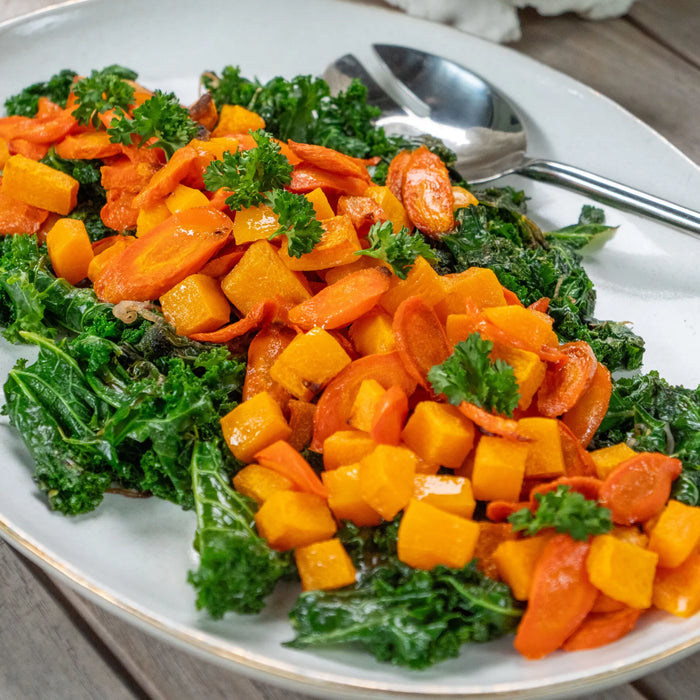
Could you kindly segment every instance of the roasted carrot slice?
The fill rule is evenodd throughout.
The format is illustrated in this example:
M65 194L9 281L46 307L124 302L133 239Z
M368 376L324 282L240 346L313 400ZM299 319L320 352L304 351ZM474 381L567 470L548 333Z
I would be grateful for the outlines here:
M289 321L306 331L316 327L331 329L345 327L372 309L390 286L390 276L386 268L369 268L354 272L326 287L309 299L293 307L289 312Z
M584 447L588 445L596 432L607 412L612 390L612 384L610 372L601 363L597 363L593 379L574 406L562 415L561 419L578 439Z
M511 439L518 440L523 439L518 430L518 421L492 413L472 403L464 401L458 407L460 412L485 431L492 434Z
M386 185L400 202L403 196L403 187L406 170L411 153L405 149L396 154L389 165L386 180Z
M544 379L538 391L537 398L537 406L540 413L548 417L556 417L571 409L581 397L593 380L597 367L598 361L590 345L582 340L561 344L558 350L564 354L563 360L548 365Z
M564 461L565 474L567 477L582 476L597 476L595 464L589 452L583 447L578 439L572 432L564 422L558 420L562 450Z
M430 389L427 377L428 372L433 366L441 364L450 356L452 350L446 336L444 328L432 308L419 296L412 296L401 302L394 315L392 328L396 343L396 347L408 373L423 387Z
M425 146L421 146L410 155L407 163L403 180L402 199L407 214L412 223L425 234L433 236L450 231L454 226L453 206L454 196L448 171L441 159Z
M537 494L545 494L554 491L560 486L568 486L571 491L579 493L589 500L597 501L602 484L601 480L595 477L581 476L573 477L561 477L552 481L538 485L532 488L530 492L530 505L535 511L539 504L536 498Z
M61 158L70 159L101 159L120 154L122 150L121 144L111 142L109 134L105 131L87 131L79 133L67 135L64 139L55 145L56 154Z
M319 187L327 194L348 195L362 196L368 185L367 179L343 175L324 170L314 165L302 163L294 167L291 177L291 182L288 186L289 190L296 193L308 193Z
M134 203L137 208L149 208L157 204L173 191L176 187L189 173L198 156L197 150L191 146L184 146L174 152L168 163L155 173L146 186L136 198Z
M270 394L283 406L289 401L290 394L271 378L270 369L283 350L290 344L296 334L293 330L283 325L271 323L263 326L252 340L248 348L245 382L243 387L242 400L246 401L262 391L266 391Z
M199 271L227 240L232 228L232 221L220 212L206 208L192 208L178 213L170 217L137 240L120 254L94 282L95 292L101 300L117 303L123 300L146 301L156 299L186 277Z
M609 474L601 486L599 498L600 504L611 509L613 522L622 525L630 525L646 521L660 513L670 496L672 483L682 472L682 464L680 460L658 453L642 452L624 461Z
M192 334L189 338L202 342L225 343L240 337L266 323L277 322L286 318L286 308L277 299L268 299L257 304L241 319L225 326L215 331Z
M510 515L524 508L532 508L529 501L512 502L510 501L489 501L486 507L486 517L493 522L505 522Z
M299 143L289 140L287 143L291 151L304 162L324 170L344 176L363 179L369 183L371 178L364 164L335 150L319 145Z
M314 494L324 499L328 499L328 491L307 461L287 441L280 440L257 452L254 456L255 460L261 465L271 469L287 477L297 486L299 490Z
M545 546L535 567L527 609L519 625L515 640L515 648L528 659L539 659L556 650L570 637L589 613L596 599L598 591L589 581L586 569L586 559L590 546L587 542L574 541L568 534L554 536Z
M408 398L404 390L398 386L392 386L381 396L377 403L371 420L370 435L378 444L398 445L400 441L402 432L409 410Z
M564 643L561 648L566 651L577 651L597 648L615 642L633 630L643 610L626 607L621 610L603 613L590 613L576 630Z

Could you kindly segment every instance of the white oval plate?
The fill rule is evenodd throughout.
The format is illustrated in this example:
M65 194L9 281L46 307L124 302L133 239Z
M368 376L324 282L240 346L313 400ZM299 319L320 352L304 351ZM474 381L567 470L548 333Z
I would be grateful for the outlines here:
M441 54L471 67L512 98L525 117L531 154L572 163L692 207L700 190L700 170L662 138L619 107L583 85L508 49L399 14L351 3L326 0L176 0L102 2L89 0L71 3L0 26L0 99L67 66L82 73L116 62L136 69L147 86L175 90L186 104L198 95L198 78L204 70L239 64L244 75L266 79L275 75L320 74L333 59L347 52L364 53L372 42L401 43ZM629 680L684 654L700 642L700 616L686 621L655 613L645 615L637 630L612 646L588 652L556 653L539 662L526 662L513 650L510 638L484 645L465 646L460 657L419 673L380 664L357 650L294 651L280 645L293 634L285 616L295 591L280 591L260 617L229 616L217 623L196 612L185 572L196 564L191 546L195 517L166 503L108 496L96 513L71 519L50 512L31 480L32 463L19 439L4 420L0 428L0 530L5 538L94 599L149 630L241 672L305 692L333 697L384 696L451 698L546 697L579 693ZM700 317L700 244L688 235L608 208L608 220L621 226L615 238L588 259L587 267L599 290L598 317L630 321L647 340L646 369L657 369L672 382L695 386L700 380L696 355ZM545 228L574 223L584 200L576 194L515 178L532 195L531 213ZM1 343L0 376L5 378L13 362L27 350Z

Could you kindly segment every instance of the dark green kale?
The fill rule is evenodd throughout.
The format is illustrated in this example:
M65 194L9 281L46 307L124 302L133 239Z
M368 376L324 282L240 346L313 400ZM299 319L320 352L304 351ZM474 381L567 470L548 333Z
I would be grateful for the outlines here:
M549 312L555 321L554 328L562 342L581 340L589 342L597 356L610 370L639 368L642 360L643 341L624 324L594 319L595 293L592 282L582 266L582 259L575 247L562 240L547 240L537 226L523 214L525 201L512 190L479 192L480 204L457 210L457 231L442 238L441 268L459 272L471 266L490 267L504 286L516 293L524 304L528 305L542 297L550 297ZM606 235L602 230L595 234L588 230L586 236L590 240L597 235ZM444 251L449 251L450 261Z
M267 193L275 189L280 189L291 182L292 167L286 157L281 153L279 144L274 141L267 132L259 130L250 132L258 147L234 153L224 152L222 160L214 160L208 167L204 175L204 182L207 189L212 192L224 187L232 190L232 194L226 199L226 203L233 211L260 204L265 201Z
M332 592L308 592L301 595L290 614L296 636L288 645L295 648L324 647L341 644L358 644L374 655L378 660L416 669L424 668L458 655L461 645L468 642L485 642L513 632L523 612L513 599L507 586L487 578L477 569L474 561L461 569L450 569L441 565L430 571L416 570L394 559L376 568L355 586Z
M110 65L101 70L93 70L90 75L77 81L73 88L76 99L76 108L73 113L78 122L83 125L92 124L96 129L101 124L100 115L110 110L114 110L116 114L124 114L133 103L134 89L127 81L136 79L138 74L127 68L117 65Z
M299 257L306 253L310 253L322 237L324 230L321 224L316 217L313 205L305 196L280 189L275 189L268 193L266 202L273 210L277 214L280 227L270 238L285 235L287 239L287 251L290 256Z
M607 414L594 438L592 449L623 442L638 451L656 451L679 458L683 463L683 472L674 485L673 497L691 505L700 505L700 386L694 389L671 385L654 371L636 376L614 379L612 393Z
M452 355L441 364L433 366L428 373L427 378L436 394L443 394L451 404L458 405L465 401L475 404L489 411L511 416L520 398L519 388L512 366L500 359L493 360L489 357L494 344L490 341L482 339L478 333L473 333L465 340L455 345Z
M559 485L556 490L544 494L538 493L534 496L539 504L535 514L527 506L507 517L515 532L523 532L530 537L545 529L553 529L558 533L567 533L575 540L584 541L591 536L607 533L612 529L611 511L598 505L596 501L586 499L582 494L571 490L568 485Z
M271 593L280 578L290 575L292 571L290 554L275 551L256 533L254 517L257 508L255 502L230 487L230 475L225 469L221 457L221 441L196 442L192 451L190 468L197 522L194 545L200 556L199 569L189 572L188 579L197 591L197 609L206 609L213 618L221 618L226 612L257 613L263 609L266 597Z
M45 97L64 108L74 79L78 75L73 71L65 68L45 82L38 82L27 87L17 94L6 99L4 105L8 116L18 115L19 116L34 117L38 109L38 102L40 97Z
M174 151L186 145L196 134L198 126L190 117L187 108L183 107L174 93L165 93L157 89L151 97L134 109L131 118L124 114L114 119L107 130L111 141L117 143L142 145L154 139L148 146L154 148L161 148L169 159L173 155Z
M69 174L79 182L77 205L68 216L82 220L85 224L90 239L94 242L114 233L114 231L106 227L102 221L100 212L106 201L106 193L101 184L101 170L102 162L98 160L75 160L63 159L57 155L52 147L47 154L41 161L53 168Z
M545 234L546 239L550 241L560 241L565 243L569 246L578 249L582 248L594 240L599 239L603 236L612 236L618 228L605 224L605 212L600 208L584 204L577 223Z
M408 273L419 255L429 261L436 261L436 255L423 236L418 232L411 234L405 226L398 233L394 233L393 224L389 221L375 223L370 229L367 236L370 247L359 252L359 254L377 258L390 264L394 271L395 275L401 279L406 279Z

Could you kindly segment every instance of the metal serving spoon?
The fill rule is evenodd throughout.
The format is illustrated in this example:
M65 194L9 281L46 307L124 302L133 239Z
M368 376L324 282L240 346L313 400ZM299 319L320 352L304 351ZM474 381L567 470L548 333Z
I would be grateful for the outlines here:
M434 55L403 46L378 44L372 46L374 54L366 59L369 69L352 54L345 55L328 67L323 76L334 92L346 89L353 78L358 78L369 88L368 102L381 108L382 115L377 122L387 133L413 136L428 134L438 137L457 154L456 169L470 184L483 183L505 175L516 173L578 191L598 201L661 221L700 236L700 213L575 167L526 155L526 135L523 124L515 108L487 82L461 65Z

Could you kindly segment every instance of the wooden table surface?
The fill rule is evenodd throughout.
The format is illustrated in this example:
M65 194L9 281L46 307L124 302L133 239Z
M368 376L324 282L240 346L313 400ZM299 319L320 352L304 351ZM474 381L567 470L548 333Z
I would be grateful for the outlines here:
M91 603L49 576L0 540L0 699L9 700L108 698L115 699L235 698L239 700L302 700L303 696L253 681L179 650L145 633ZM694 161L700 164L700 41L700 2L696 0L638 0L626 18L589 22L570 14L546 19L529 10L522 14L523 38L512 47L574 77L610 97L656 129ZM590 696L596 700L657 700L694 698L700 696L700 654L696 654L640 680ZM53 3L46 0L0 0L0 21Z

